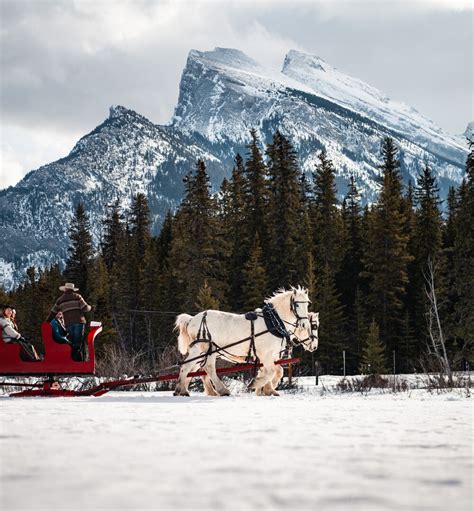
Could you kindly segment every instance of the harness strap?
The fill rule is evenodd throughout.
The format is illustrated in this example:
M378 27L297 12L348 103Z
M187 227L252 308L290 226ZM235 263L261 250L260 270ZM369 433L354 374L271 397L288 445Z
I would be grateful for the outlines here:
M255 320L253 317L250 319L251 325L251 330L249 350L246 359L246 363L250 363L253 359L254 366L253 370L255 376L259 365L259 360L257 356L255 342Z
M248 341L252 338L249 336L245 338L234 342L219 348L216 344L213 345L217 347L209 353L205 353L184 361L177 363L174 367L180 367L189 363L203 358L215 353L226 352L226 348L227 349ZM267 329L263 331L255 334L255 338L260 336L269 332ZM193 341L194 344L200 341ZM202 340L199 342L207 342Z

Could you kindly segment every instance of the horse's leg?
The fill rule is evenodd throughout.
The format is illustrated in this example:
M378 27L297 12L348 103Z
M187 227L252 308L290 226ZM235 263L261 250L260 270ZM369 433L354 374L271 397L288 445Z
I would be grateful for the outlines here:
M265 360L261 361L263 365L255 379L251 383L249 387L251 389L255 389L257 394L258 395L262 395L261 393L266 384L272 380L274 373L274 363L273 359Z
M214 387L210 378L207 375L202 377L203 387L204 385L205 394L209 396L217 396L219 395L214 388Z
M279 395L277 391L276 390L282 379L284 374L284 370L282 366L280 365L275 365L274 372L275 370L271 383L273 390L276 394L273 395Z
M197 369L201 360L197 360L189 363L185 363L181 366L177 382L174 393L175 396L189 396L188 388L191 378L186 375L191 372ZM202 353L202 348L198 345L194 345L190 350L184 362L187 360L197 357Z
M268 396L272 395L273 396L279 396L280 394L276 391L276 387L277 387L280 381L283 376L283 368L280 366L274 366L274 374L270 381L266 383L266 384L263 388L262 394Z
M219 378L216 371L216 365L217 355L216 354L208 356L204 369L211 381L214 388L218 395L222 396L226 396L231 395L229 391L222 382Z

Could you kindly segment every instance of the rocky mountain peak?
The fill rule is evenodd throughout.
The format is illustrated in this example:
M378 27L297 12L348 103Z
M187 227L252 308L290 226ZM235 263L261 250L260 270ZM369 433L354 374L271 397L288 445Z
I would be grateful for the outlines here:
M469 122L463 134L463 136L471 140L474 138L474 121L470 121L472 122Z
M261 66L254 60L241 51L236 49L217 47L210 51L202 52L194 49L189 52L188 61L188 65L194 61L198 61L212 68L219 67L224 67L245 70L255 70Z
M324 60L317 56L313 55L306 54L297 50L291 50L286 54L283 65L282 73L286 74L290 74L290 70L295 68L312 69L316 69L320 71L325 72L327 68L331 68Z

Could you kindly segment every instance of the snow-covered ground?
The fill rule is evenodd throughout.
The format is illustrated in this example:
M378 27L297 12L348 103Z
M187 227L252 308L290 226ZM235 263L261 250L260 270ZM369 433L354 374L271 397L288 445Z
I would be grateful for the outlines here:
M321 392L321 387L306 386L304 391L275 397L262 397L241 393L225 398L213 398L197 393L188 398L175 398L168 392L112 392L98 398L0 398L0 509L95 510L112 509L190 510L194 509L273 510L443 510L472 510L473 446L473 408L465 390L438 394L418 389L399 393L381 392L354 393Z

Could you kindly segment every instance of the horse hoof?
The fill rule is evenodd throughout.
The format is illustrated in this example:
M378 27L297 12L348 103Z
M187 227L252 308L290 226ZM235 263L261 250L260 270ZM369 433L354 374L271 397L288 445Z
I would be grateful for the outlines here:
M229 396L232 394L228 391L226 391L219 394L221 396Z
M190 396L189 392L182 392L176 391L172 394L175 396L179 396L188 397Z

